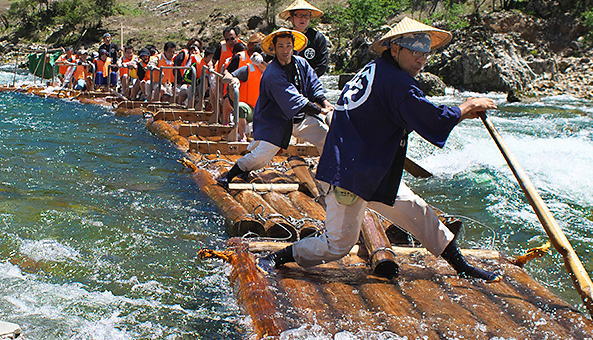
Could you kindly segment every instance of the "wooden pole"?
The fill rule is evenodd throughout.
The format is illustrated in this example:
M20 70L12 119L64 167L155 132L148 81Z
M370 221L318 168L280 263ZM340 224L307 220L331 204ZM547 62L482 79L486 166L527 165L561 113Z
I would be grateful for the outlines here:
M318 189L314 179L309 169L308 165L302 157L296 156L292 156L288 158L288 162L297 178L302 182L309 191L314 198L319 197L320 193Z
M535 187L521 166L505 144L501 136L492 123L484 113L480 113L480 117L502 154L517 180L543 227L557 251L563 256L565 266L572 280L575 287L582 299L591 316L593 317L593 284L586 270L565 235L548 208L538 193Z
M294 226L299 228L298 231L301 238L305 237L314 233L320 229L315 224L311 222L306 220L302 220L305 216L298 210L294 206L290 200L285 196L276 192L272 191L264 194L262 196L277 212L287 217L291 217L297 220L301 220L300 226Z
M425 178L432 177L433 175L414 161L407 157L406 156L404 163L404 169L409 173L415 177L420 178Z
M365 246L369 254L369 260L373 273L379 276L390 278L392 278L398 275L399 268L395 261L395 256L391 248L390 243L380 222L376 214L366 209L364 220L363 218L362 232Z
M230 239L228 244L234 248L234 252L230 254L226 252L218 252L205 249L199 252L200 258L221 258L228 262L232 265L230 280L236 288L237 299L251 318L253 324L253 328L257 339L272 337L277 337L288 328L285 321L280 317L281 313L278 307L278 302L272 289L269 281L263 273L257 268L254 257L249 253L247 245L236 239Z
M234 197L245 209L253 215L260 214L265 220L264 227L265 231L265 235L258 235L261 236L266 236L271 238L284 239L288 239L295 235L296 235L296 229L276 212L259 194L251 190L243 190L236 194Z

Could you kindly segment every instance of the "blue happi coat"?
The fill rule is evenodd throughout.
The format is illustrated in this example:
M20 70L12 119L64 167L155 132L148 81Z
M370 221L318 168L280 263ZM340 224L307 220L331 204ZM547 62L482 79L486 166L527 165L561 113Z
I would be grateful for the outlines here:
M260 93L254 110L253 127L253 136L255 140L264 140L282 148L287 148L292 134L292 120L295 115L302 110L309 101L315 102L324 97L324 89L313 69L304 58L297 56L292 56L299 73L302 93L294 84L290 83L286 74L276 58L267 66L260 83Z
M388 53L367 64L344 88L339 98L317 171L316 178L348 190L368 201L377 201L393 206L401 178L407 143L407 133L414 131L436 146L443 147L450 132L459 121L461 113L459 107L437 106L428 100L418 86L417 82L397 65Z

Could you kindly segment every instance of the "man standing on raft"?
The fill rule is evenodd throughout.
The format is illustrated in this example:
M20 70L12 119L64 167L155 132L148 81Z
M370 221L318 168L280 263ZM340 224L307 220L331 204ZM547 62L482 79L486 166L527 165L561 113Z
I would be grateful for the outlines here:
M451 39L451 33L429 26L408 18L404 18L370 48L382 56L366 65L344 88L339 98L315 178L330 185L326 200L326 211L325 232L318 236L303 239L284 249L259 259L259 265L265 272L288 262L296 262L304 268L339 259L346 255L358 240L365 209L371 208L412 234L435 256L442 256L457 272L460 276L494 281L500 278L498 274L472 266L463 257L450 230L440 222L433 210L401 181L407 146L407 135L414 131L436 146L443 147L452 129L464 119L478 118L478 113L497 107L492 100L485 98L470 98L457 107L437 106L426 98L414 78L425 65L431 51L447 44Z
M267 67L261 79L259 96L256 103L253 121L253 134L254 140L248 147L249 153L239 159L226 175L218 179L219 184L226 187L234 177L247 175L249 171L261 168L273 158L281 148L287 149L292 135L301 138L313 144L321 153L328 128L324 119L318 115L333 112L333 107L324 95L325 91L313 69L303 57L293 56L294 50L300 51L307 45L307 38L300 32L282 28L264 37L261 46L263 51L270 55L275 55L274 59Z

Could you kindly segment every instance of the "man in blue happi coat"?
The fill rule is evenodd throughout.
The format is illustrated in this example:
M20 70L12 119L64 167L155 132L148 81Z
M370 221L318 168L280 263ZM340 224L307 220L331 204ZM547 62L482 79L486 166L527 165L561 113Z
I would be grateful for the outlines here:
M435 256L441 256L462 276L493 281L499 279L499 275L470 265L461 254L452 233L437 217L432 208L410 190L401 180L406 152L408 134L414 131L437 147L443 147L452 129L462 120L477 117L479 112L496 108L492 100L485 98L471 98L457 107L437 106L426 98L414 78L424 66L431 51L444 45L450 41L452 34L405 17L382 38L371 47L382 56L366 65L344 88L339 98L317 171L317 179L330 185L326 199L326 211L325 232L319 236L302 239L289 247L260 259L258 264L266 271L284 263L295 261L302 266L307 267L339 259L347 254L358 240L365 209L371 208L412 234Z
M282 28L265 37L261 44L263 51L270 55L275 55L274 59L267 67L261 79L260 86L260 93L255 107L253 121L253 134L254 140L248 147L249 153L239 159L226 175L218 180L221 185L227 186L234 177L240 176L245 177L249 171L261 168L273 158L281 148L287 149L292 135L315 145L321 154L323 147L328 128L322 115L333 112L334 108L325 97L325 91L313 69L304 58L293 55L295 49L299 51L307 45L307 39L305 35L297 31Z

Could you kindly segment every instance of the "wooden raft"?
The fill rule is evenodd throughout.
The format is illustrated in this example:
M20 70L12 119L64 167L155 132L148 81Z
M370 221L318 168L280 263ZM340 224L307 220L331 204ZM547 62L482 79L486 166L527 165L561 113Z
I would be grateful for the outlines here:
M281 268L271 275L266 275L255 269L252 253L275 251L289 244L278 242L244 242L231 240L232 253L227 252L226 260L232 263L231 282L236 287L239 300L252 319L255 332L259 337L277 335L287 330L318 325L329 335L347 331L357 335L366 332L389 332L402 337L436 339L450 338L465 339L490 339L494 337L524 339L584 339L593 337L593 322L532 279L524 270L507 262L496 251L478 250L463 250L469 261L491 270L501 270L504 274L503 280L493 283L459 278L444 260L437 259L422 248L393 247L400 269L398 278L391 280L371 275L364 255L357 246L345 257L338 261L306 269L292 263ZM243 287L258 287L257 296ZM257 306L267 306L265 311Z
M446 262L431 255L421 248L391 247L391 251L372 252L374 258L368 259L368 249L384 248L386 244L407 244L410 237L372 211L367 211L363 224L363 242L342 260L308 269L290 264L268 276L256 269L253 253L268 252L285 247L289 243L246 241L237 238L230 241L231 252L202 251L201 257L222 257L232 265L230 280L235 287L238 301L250 317L257 337L276 336L285 331L298 328L319 327L329 336L345 331L357 334L368 332L390 332L401 337L434 339L451 338L489 339L494 337L515 338L584 339L593 338L593 322L532 279L523 269L511 264L494 251L464 250L470 262L491 270L501 270L504 274L502 281L493 283L458 278ZM251 174L246 180L250 183L298 183L300 190L284 192L247 190L226 190L218 185L215 178L225 173L245 151L248 143L224 142L228 127L206 124L212 112L189 110L163 103L122 102L114 106L118 114L152 114L153 118L148 120L147 128L158 136L168 139L188 157L181 162L193 170L192 175L199 189L218 205L233 236L260 236L290 240L306 236L319 230L319 222L325 220L325 210L314 198L319 195L308 165L315 162L316 149L309 145L295 145L273 159L272 166ZM399 264L399 276L395 279L373 276L390 261ZM461 222L447 217L435 209L444 223L456 234ZM47 96L40 88L17 89L17 91ZM237 178L232 182L245 183L243 179Z

